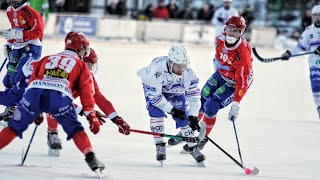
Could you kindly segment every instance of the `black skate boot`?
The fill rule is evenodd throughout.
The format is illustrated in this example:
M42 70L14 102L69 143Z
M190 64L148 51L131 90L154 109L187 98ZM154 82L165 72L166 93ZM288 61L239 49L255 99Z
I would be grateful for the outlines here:
M319 120L320 118L320 105L317 109L319 116Z
M200 151L197 146L197 145L193 147L189 147L188 144L185 144L183 147L183 149L191 154L192 156L196 161L200 167L205 167L204 163L203 162L206 158Z
M157 153L156 156L156 160L160 162L162 167L163 165L163 161L166 160L166 143L164 142L160 143L157 143L156 145L156 149Z
M206 139L205 137L202 141L198 142L198 146L197 144L199 150L203 150L204 147L208 141L207 137Z
M169 138L168 143L168 147L174 146L184 141L182 140L173 138ZM180 132L175 136L182 136L181 132Z
M104 175L103 176L103 171L105 168L104 164L102 163L96 158L95 153L91 152L87 154L86 153L86 157L85 160L88 165L92 171L93 171L100 177L98 178L102 178Z
M14 110L15 112L16 107L14 106L12 107L6 107L4 111L5 112L0 113L0 121L4 121L8 122L11 118L11 115L12 117Z
M57 131L53 131L49 132L48 130L47 140L48 148L48 155L53 156L59 156L60 152L60 151L62 148L62 144L60 138L58 137L58 133Z

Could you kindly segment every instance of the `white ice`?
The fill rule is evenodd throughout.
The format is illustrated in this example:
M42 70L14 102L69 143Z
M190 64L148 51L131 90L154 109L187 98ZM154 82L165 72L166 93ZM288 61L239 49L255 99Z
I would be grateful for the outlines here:
M251 168L255 166L261 170L258 176L247 176L242 169L212 144L208 143L203 152L207 158L205 162L206 168L195 167L195 162L190 155L183 155L179 153L183 145L167 149L167 159L163 168L159 167L159 163L155 159L155 147L152 136L143 134L132 134L125 136L119 133L117 127L109 121L101 127L101 132L97 135L93 135L88 129L88 124L84 118L80 118L90 138L97 156L106 166L106 175L104 179L115 180L163 180L168 179L199 180L212 179L235 180L250 179L267 180L315 180L320 179L319 165L320 161L320 123L311 94L307 56L293 58L288 62L277 62L266 64L259 62L254 58L253 65L255 74L253 83L242 102L239 116L236 123L244 165ZM97 80L102 92L114 105L120 115L130 124L131 128L149 131L149 120L145 105L141 82L136 74L137 70L147 65L157 56L166 55L170 44L163 43L159 44L154 43L146 44L115 43L96 41L91 43L99 57L99 64ZM74 145L73 141L66 141L66 135L60 127L59 135L63 140L63 149L58 157L51 157L47 156L46 131L47 126L44 122L38 129L24 166L20 167L22 149L27 147L30 138L35 125L30 125L22 140L17 138L8 146L0 151L0 179L21 179L25 180L42 179L95 179L96 175L88 168L83 156ZM210 136L214 141L240 162L232 123L226 119L230 106L219 112L217 122ZM212 59L215 53L212 47L186 45L191 61L191 65L200 78L202 86L213 72ZM63 51L63 40L44 40L43 56ZM267 49L257 48L262 57L270 57L279 56L284 50ZM169 117L166 122L166 134L177 134L173 120ZM1 73L1 80L5 73L4 69ZM1 52L0 59L5 59ZM2 37L0 44L5 43ZM4 109L3 105L0 110Z

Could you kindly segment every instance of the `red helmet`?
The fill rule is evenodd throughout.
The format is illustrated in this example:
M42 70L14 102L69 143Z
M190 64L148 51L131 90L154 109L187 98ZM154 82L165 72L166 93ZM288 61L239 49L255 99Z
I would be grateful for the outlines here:
M90 43L88 39L83 33L79 32L69 32L66 37L65 40L65 49L70 49L78 53L81 49L87 50L86 51L86 53L89 49L89 47Z
M96 52L91 48L90 47L90 51L89 55L84 57L83 60L84 62L89 63L97 63L98 59Z
M245 19L241 16L232 16L226 21L225 25L228 26L234 27L240 30L242 31L240 32L244 32L244 31L246 27Z

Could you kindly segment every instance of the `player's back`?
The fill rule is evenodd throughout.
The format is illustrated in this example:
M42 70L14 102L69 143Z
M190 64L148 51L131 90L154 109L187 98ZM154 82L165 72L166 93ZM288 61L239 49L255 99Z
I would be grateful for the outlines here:
M72 92L75 91L79 91L80 94L84 92L92 94L93 89L91 76L90 72L83 61L79 57L75 52L67 50L57 54L44 57L43 59L36 63L33 72L29 81L29 88L39 88L56 90L62 92L68 96L73 99Z

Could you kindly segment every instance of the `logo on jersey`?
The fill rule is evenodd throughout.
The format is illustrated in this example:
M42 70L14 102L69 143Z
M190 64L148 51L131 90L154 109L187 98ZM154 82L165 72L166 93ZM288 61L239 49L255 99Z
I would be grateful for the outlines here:
M206 86L202 89L201 94L207 97L208 95L209 97L210 92L210 88L207 86Z
M223 86L221 87L216 90L216 94L223 94L221 93L225 92L225 87Z
M69 74L65 71L60 69L46 69L45 71L45 75L48 76L59 78L68 79Z
M21 119L21 112L17 109L16 109L13 114L13 119L17 121L20 121Z
M21 15L19 18L20 24L26 24L26 19L25 21Z
M227 54L228 50L224 48L223 47L222 52L225 54Z
M163 74L160 72L156 72L155 75L157 79L159 77Z
M313 34L311 34L309 35L310 39L313 39L314 38ZM302 36L301 39L302 41Z

